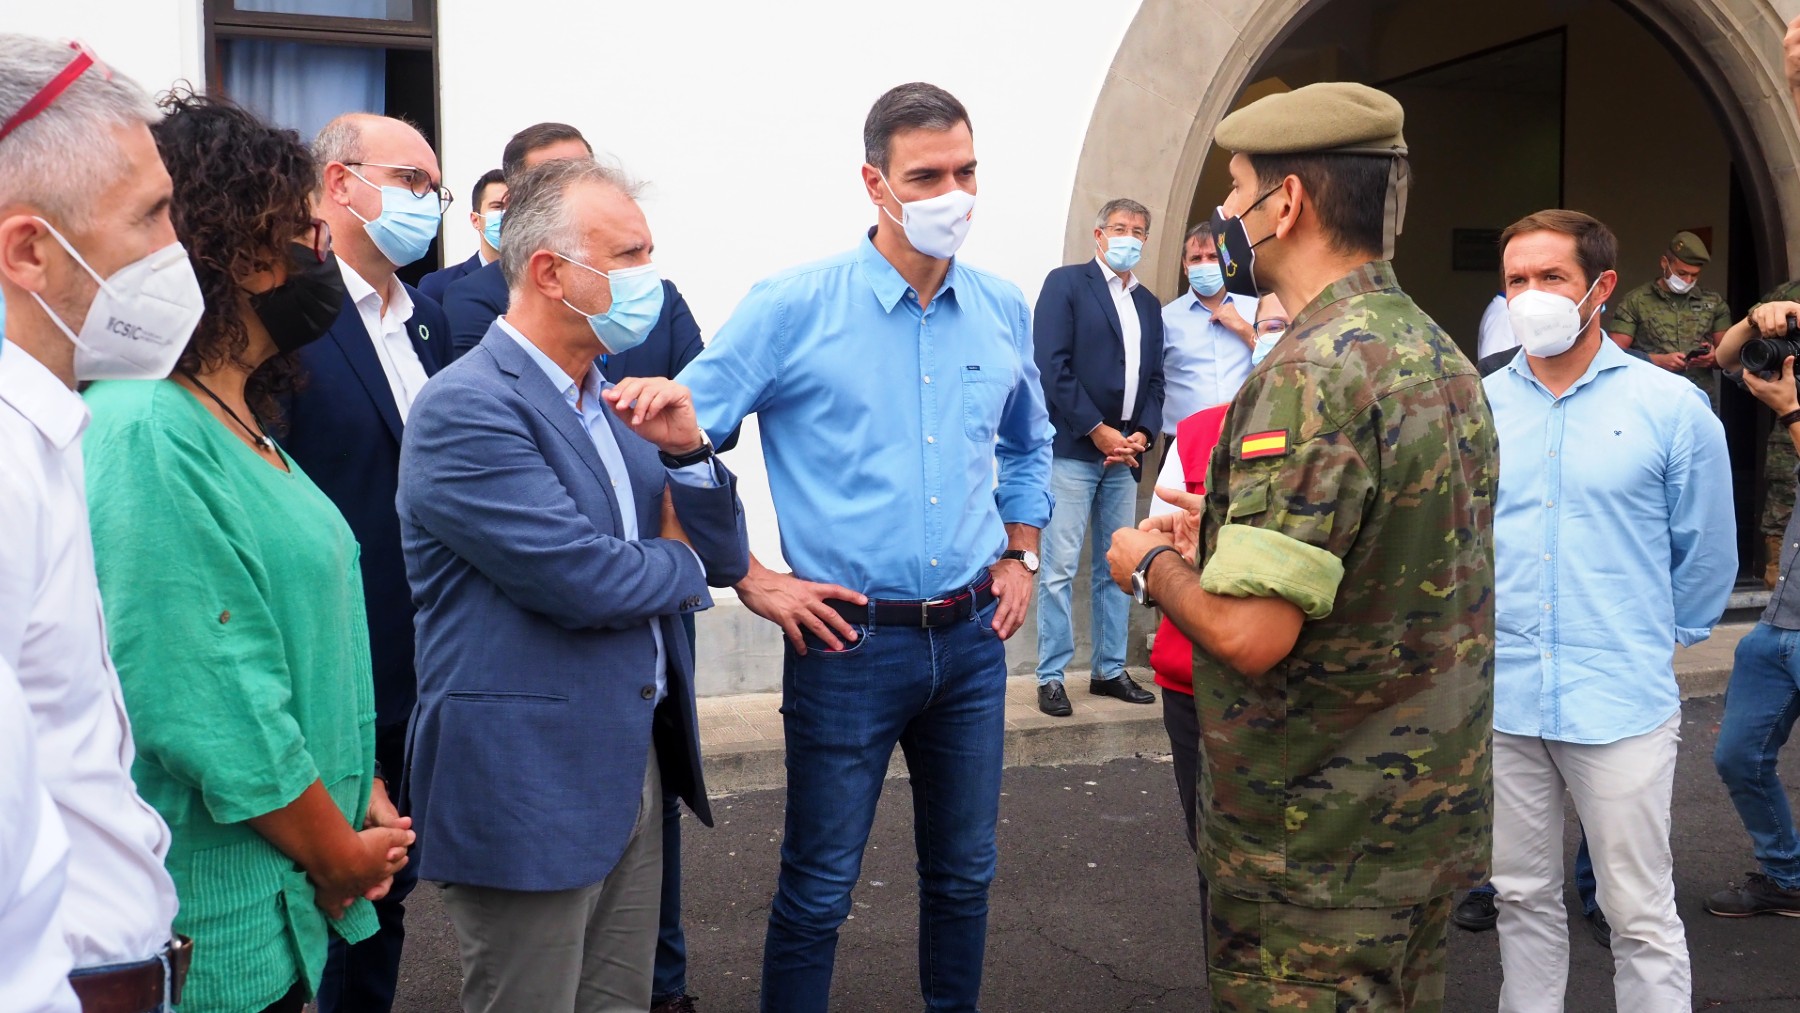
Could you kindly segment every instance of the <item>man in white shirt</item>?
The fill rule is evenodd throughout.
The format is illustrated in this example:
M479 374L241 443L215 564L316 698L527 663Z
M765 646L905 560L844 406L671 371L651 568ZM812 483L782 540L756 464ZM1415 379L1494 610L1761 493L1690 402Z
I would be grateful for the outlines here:
M1483 314L1479 326L1477 361L1499 353L1516 348L1520 340L1515 336L1507 310L1507 300L1505 294L1497 294L1490 302Z
M1185 239L1183 265L1189 288L1161 310L1164 333L1163 366L1165 397L1162 419L1165 462L1179 424L1194 413L1231 400L1249 373L1256 334L1257 299L1227 293L1214 237L1205 221L1192 228Z
M1091 520L1093 529L1091 594L1093 651L1089 693L1141 704L1154 703L1156 696L1138 686L1124 670L1129 600L1110 580L1104 560L1114 530L1133 523L1140 458L1163 427L1163 329L1159 302L1134 273L1152 222L1148 209L1124 197L1107 202L1097 215L1092 259L1052 270L1044 281L1032 320L1034 355L1054 431L1051 489L1055 501L1050 524L1043 530L1041 570L1038 574L1039 709L1052 716L1069 716L1073 709L1063 687L1064 669L1073 658L1072 585Z
M69 861L60 917L88 1013L142 1013L160 1009L177 986L187 949L171 944L177 893L163 864L170 833L160 816L139 797L129 773L136 752L117 675L109 658L93 561L81 448L89 411L75 390L78 380L165 374L200 316L199 290L169 218L172 185L148 128L157 115L143 91L80 48L20 35L0 35L0 291L5 292L7 348L0 358L0 567L0 662L15 671L33 719L38 770L69 838ZM0 824L22 819L22 813L0 811ZM94 992L100 985L116 1002L101 1002Z
M397 119L365 114L341 115L322 130L312 146L321 177L313 212L329 226L346 294L339 316L323 338L300 349L297 356L310 379L288 406L284 447L344 515L359 543L376 704L375 761L393 799L402 803L406 728L416 697L412 601L405 574L395 502L401 438L413 404L429 377L450 361L449 329L439 304L397 278L396 271L426 254L447 201L435 152L415 128ZM384 1013L392 1007L404 938L404 903L416 880L416 867L408 864L375 908L381 926L376 935L353 946L334 938L317 998L320 1013Z
M68 980L72 960L59 915L65 886L69 842L54 803L39 778L32 717L14 672L0 660L0 815L0 923L0 1009L21 1013L76 1013L81 1008Z

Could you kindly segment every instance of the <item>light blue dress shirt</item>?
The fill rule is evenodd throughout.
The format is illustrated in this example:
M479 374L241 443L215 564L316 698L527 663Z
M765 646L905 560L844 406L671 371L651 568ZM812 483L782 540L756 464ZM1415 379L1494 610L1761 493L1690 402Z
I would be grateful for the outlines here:
M612 484L621 519L623 540L634 541L640 538L630 475L608 418L613 411L599 395L609 384L592 365L579 385L559 366L502 316L497 321L503 331L515 341L542 371L580 419ZM660 622L650 622L655 645L655 704L661 704L667 693L667 658ZM717 475L709 461L668 472L672 479L688 485L711 488L717 486Z
M1174 434L1180 422L1194 413L1232 400L1250 371L1252 349L1235 334L1216 321L1191 287L1161 310L1164 327L1164 395L1163 430L1169 434ZM1226 298L1248 324L1256 321L1257 299L1229 294Z
M717 441L756 412L786 559L800 578L837 583L878 598L930 598L969 585L1005 551L1004 522L1043 527L1051 516L1049 481L1052 433L1033 356L1028 306L1017 286L953 260L945 284L924 310L904 279L866 238L854 251L779 274L756 285L705 349L677 378L692 389L701 424Z
M1610 340L1601 340L1595 359L1577 382L1557 399L1535 378L1523 353L1484 381L1500 440L1500 472L1494 531L1496 567L1496 732L1576 743L1604 744L1647 733L1678 712L1679 691L1673 670L1673 647L1704 641L1723 611L1738 572L1731 476L1723 430L1705 395L1684 379L1626 354Z

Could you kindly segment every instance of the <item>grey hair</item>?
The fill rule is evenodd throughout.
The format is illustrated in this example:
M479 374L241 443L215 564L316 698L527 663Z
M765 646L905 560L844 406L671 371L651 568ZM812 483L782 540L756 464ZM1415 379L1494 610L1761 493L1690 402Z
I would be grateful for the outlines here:
M1204 221L1195 224L1189 229L1184 237L1184 246L1187 241L1202 240L1216 245L1216 237L1212 234L1210 221Z
M99 194L121 176L120 160L108 128L153 124L161 118L147 93L132 80L95 62L45 108L0 141L0 206L18 202L44 211L61 227L85 229ZM22 34L0 33L0 123L9 120L77 55L68 44Z
M580 233L566 197L570 189L580 184L595 184L610 187L636 201L642 186L618 168L588 159L571 158L547 161L508 180L507 211L502 221L501 270L511 294L522 290L531 257L540 250L567 255L579 246Z
M891 137L896 133L907 129L949 130L961 123L968 125L972 134L972 123L963 104L947 91L929 83L915 82L894 87L879 97L868 113L863 130L866 162L885 173L889 162Z
M1149 228L1152 220L1151 212L1139 202L1126 198L1115 198L1104 204L1097 215L1095 229L1103 229L1114 213L1125 213L1140 216L1144 219L1146 232Z
M352 113L337 116L324 126L311 144L311 151L316 165L321 173L329 162L353 164L363 159L362 119L368 114Z

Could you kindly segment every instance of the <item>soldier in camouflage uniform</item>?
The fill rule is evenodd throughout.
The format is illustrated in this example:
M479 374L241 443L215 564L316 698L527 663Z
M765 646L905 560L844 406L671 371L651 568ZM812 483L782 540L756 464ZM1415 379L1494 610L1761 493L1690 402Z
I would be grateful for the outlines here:
M1109 559L1115 579L1155 602L1195 642L1194 687L1202 738L1198 856L1208 884L1207 955L1214 1010L1441 1010L1444 1002L1444 957L1453 892L1484 881L1491 847L1492 507L1496 484L1496 436L1476 372L1451 339L1401 290L1387 259L1403 206L1403 110L1389 95L1360 85L1330 83L1265 98L1224 119L1215 139L1231 151L1232 192L1214 223L1233 292L1273 291L1297 312L1283 341L1249 376L1232 405L1212 460L1204 500L1170 491L1189 511L1116 533Z
M1647 354L1653 363L1669 371L1681 373L1707 393L1716 414L1719 395L1711 353L1690 357L1687 353L1716 346L1731 323L1730 312L1723 295L1698 287L1699 275L1711 258L1704 243L1691 232L1677 232L1659 261L1660 277L1629 292L1614 305L1609 333L1622 345Z

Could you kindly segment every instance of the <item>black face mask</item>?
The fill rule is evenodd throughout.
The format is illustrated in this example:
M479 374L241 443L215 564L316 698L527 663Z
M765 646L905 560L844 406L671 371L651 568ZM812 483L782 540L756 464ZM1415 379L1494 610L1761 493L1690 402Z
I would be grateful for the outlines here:
M310 247L294 244L290 251L290 274L284 284L267 292L250 296L251 307L268 332L279 354L291 353L323 336L340 314L348 295L335 254L328 253L321 263Z
M1209 224L1209 230L1213 234L1219 255L1226 290L1231 294L1251 298L1259 298L1266 294L1256 283L1254 271L1255 248L1273 237L1272 235L1254 243L1249 240L1241 215L1227 216L1221 206L1215 209ZM1279 184L1262 195L1244 211L1252 210L1280 188Z

